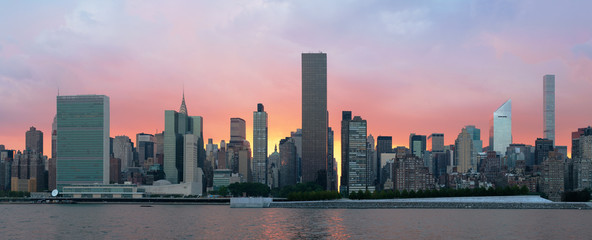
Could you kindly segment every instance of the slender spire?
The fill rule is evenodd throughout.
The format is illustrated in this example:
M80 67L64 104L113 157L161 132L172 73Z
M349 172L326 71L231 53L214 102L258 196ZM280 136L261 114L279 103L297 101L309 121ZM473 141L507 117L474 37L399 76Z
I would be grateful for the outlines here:
M179 112L183 114L188 115L186 106L185 102L184 93L184 86L183 88L183 96L182 101Z

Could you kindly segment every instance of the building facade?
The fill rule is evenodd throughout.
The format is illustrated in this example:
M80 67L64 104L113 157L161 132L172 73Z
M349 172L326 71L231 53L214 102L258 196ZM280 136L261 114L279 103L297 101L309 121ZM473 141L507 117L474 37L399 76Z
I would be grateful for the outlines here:
M110 127L110 110L109 97L102 95L78 95L76 96L57 96L57 142L56 183L58 188L65 185L74 184L109 184L110 139L109 135Z
M26 132L26 149L27 151L31 151L43 154L43 132L38 130L34 127L30 127L30 130Z
M543 123L544 129L543 134L544 138L551 140L555 143L555 75L545 75L543 78Z
M268 183L267 175L268 167L268 123L268 116L264 109L263 104L259 103L257 106L257 111L253 111L253 181L264 184Z
M327 57L326 53L303 53L302 56L302 182L317 182L327 190L327 174L328 138L327 133L328 123L327 100Z
M491 120L490 120L489 143L489 148L497 152L503 157L507 148L512 142L512 129L511 98L503 104L494 112Z

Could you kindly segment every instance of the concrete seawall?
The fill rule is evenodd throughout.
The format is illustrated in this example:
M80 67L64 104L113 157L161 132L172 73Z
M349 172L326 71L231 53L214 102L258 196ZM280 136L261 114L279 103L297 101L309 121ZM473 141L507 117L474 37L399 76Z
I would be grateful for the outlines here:
M379 209L414 208L437 209L585 209L589 210L592 209L589 203L481 203L483 202L465 203L439 202L366 202L361 201L357 202L274 202L270 204L269 208L309 208L332 209Z

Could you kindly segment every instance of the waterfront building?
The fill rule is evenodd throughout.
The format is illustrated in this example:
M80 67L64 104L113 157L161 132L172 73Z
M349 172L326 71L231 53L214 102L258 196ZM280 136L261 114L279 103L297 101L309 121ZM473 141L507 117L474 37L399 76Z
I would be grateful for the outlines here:
M231 184L231 180L232 172L230 169L216 169L214 170L213 179L213 188L216 192L217 191L221 188L219 187L227 186Z
M36 129L36 128L32 126L29 131L26 132L26 150L38 153L43 153L43 132Z
M537 138L535 142L535 160L534 165L538 165L542 164L545 159L548 158L549 154L548 153L554 150L553 145L553 141L548 139L541 138Z
M503 157L507 148L512 142L512 129L511 98L503 104L494 112L490 121L489 142L489 148L492 150L497 152Z
M326 53L303 53L302 56L302 182L317 182L328 190L326 181L327 177L328 136L327 135L328 122L327 101L327 57Z
M423 160L419 158L414 155L407 155L401 157L397 156L397 159L394 164L395 179L394 183L395 189L401 191L405 190L409 191L428 190L435 189L435 182L433 177L428 168L424 166Z
M145 189L136 185L125 184L121 184L101 185L94 184L92 185L80 185L64 186L59 196L66 198L141 198L145 197Z
M267 149L268 147L268 114L264 110L263 104L259 103L257 106L257 111L253 111L253 181L264 184L268 183L267 177L268 165L268 161L267 157L268 153Z
M557 152L551 151L548 158L542 163L542 171L541 175L542 179L542 190L547 196L549 200L556 201L561 201L561 197L564 191L564 164L562 160L562 156Z
M415 133L411 133L409 139L409 147L411 154L412 154L420 158L422 158L424 153L426 150L426 136L424 135L416 135Z
M544 129L543 134L544 138L548 139L555 142L555 75L544 75L543 80L543 123Z
M78 95L76 96L57 96L57 141L56 182L58 189L62 186L73 184L108 184L109 180L110 140L109 136L110 126L110 110L109 97L102 95Z
M476 165L476 158L474 158L473 149L474 145L473 144L472 136L468 132L467 128L463 128L455 141L454 164L457 168L457 173L466 173L472 170L477 170Z

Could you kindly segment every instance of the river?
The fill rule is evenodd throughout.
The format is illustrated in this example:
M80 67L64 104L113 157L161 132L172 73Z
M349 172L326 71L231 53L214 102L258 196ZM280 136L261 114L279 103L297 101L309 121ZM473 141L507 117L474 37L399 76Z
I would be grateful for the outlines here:
M223 205L155 205L147 207L131 204L66 204L62 205L42 204L0 204L0 239L588 239L592 238L592 210L499 210L475 209L287 209L279 208L257 209L238 209Z

